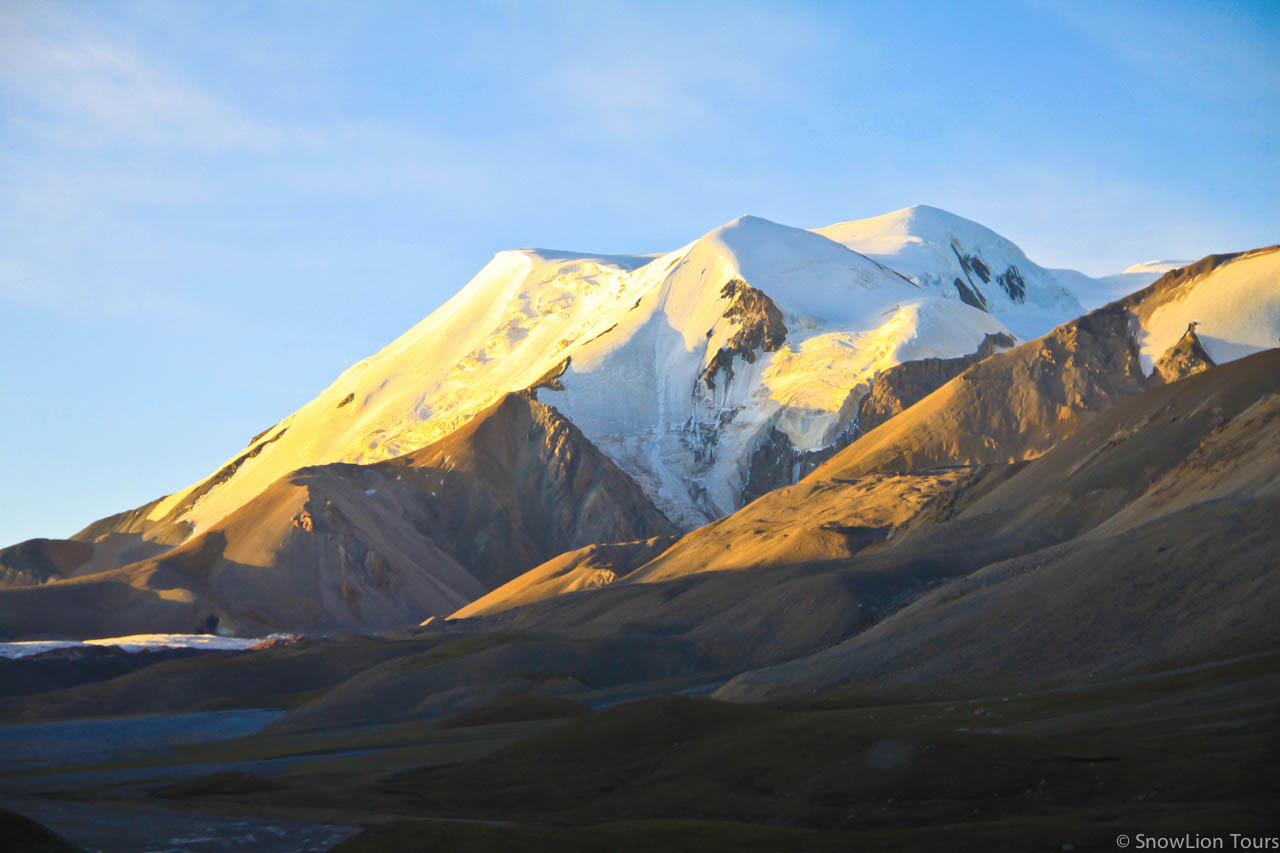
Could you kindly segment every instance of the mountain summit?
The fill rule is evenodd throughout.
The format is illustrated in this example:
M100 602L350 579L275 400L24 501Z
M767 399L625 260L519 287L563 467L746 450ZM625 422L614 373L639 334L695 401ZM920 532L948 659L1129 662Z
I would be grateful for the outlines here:
M899 363L991 353L991 342L1034 337L1081 313L1063 274L1034 265L1014 243L976 223L932 207L917 206L870 219L856 220L811 231L743 215L670 253L617 257L531 248L500 252L453 298L378 353L352 366L311 402L255 438L209 478L137 510L93 526L91 539L127 535L155 546L121 548L135 560L200 535L298 467L342 462L370 464L414 451L451 433L506 394L532 388L629 476L670 520L685 531L732 512L761 490L795 481L858 434L858 409L876 377ZM1154 317L1143 359L1147 371L1190 322L1180 309ZM1234 341L1230 334L1204 343L1218 363ZM1073 281L1094 282L1075 272Z
M990 312L1023 340L1038 336L1059 323L1083 313L1082 305L1052 272L1030 261L1017 245L984 226L936 207L917 205L879 216L829 225L815 231L879 261L921 285Z

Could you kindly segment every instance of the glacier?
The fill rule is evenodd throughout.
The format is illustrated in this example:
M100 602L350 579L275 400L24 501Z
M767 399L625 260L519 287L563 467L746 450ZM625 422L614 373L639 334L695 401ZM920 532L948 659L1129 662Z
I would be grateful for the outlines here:
M747 215L734 220L673 251L648 255L597 255L540 249L500 251L456 295L381 351L349 368L316 398L257 438L213 477L157 502L148 518L184 522L192 536L237 509L278 478L302 466L335 462L369 463L405 453L446 435L509 390L536 388L541 400L561 410L630 476L679 527L690 530L740 508L751 454L771 431L779 431L800 451L820 450L845 435L875 374L904 360L972 354L989 333L1005 333L1027 341L1084 311L1067 282L1104 287L1080 273L1047 270L1033 263L1013 243L985 227L937 208L918 206L877 217L806 230Z

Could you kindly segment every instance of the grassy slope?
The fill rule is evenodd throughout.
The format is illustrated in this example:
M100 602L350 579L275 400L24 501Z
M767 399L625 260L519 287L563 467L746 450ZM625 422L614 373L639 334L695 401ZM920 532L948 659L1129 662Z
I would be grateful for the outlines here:
M1099 684L1077 690L926 701L873 699L850 695L815 706L738 706L677 697L640 701L574 720L476 760L399 774L379 787L403 809L437 817L509 821L516 825L398 824L371 830L339 850L428 850L433 843L460 850L567 850L640 849L656 843L667 849L1016 849L1029 850L1112 849L1115 834L1265 830L1274 826L1272 793L1280 781L1275 723L1280 720L1280 651Z
M228 743L191 746L164 760L153 756L156 787L165 783L166 764L324 754L268 776L272 784L227 784L227 776L180 780L175 807L235 814L270 814L368 824L371 828L339 850L826 850L1016 850L1111 849L1115 834L1231 831L1265 833L1274 828L1272 792L1280 782L1277 724L1280 720L1279 650L1238 659L1210 661L1065 690L923 699L846 692L802 705L740 706L680 696L649 699L558 721L499 723L444 729L421 723L297 733L268 732ZM105 792L84 790L65 793L95 799Z

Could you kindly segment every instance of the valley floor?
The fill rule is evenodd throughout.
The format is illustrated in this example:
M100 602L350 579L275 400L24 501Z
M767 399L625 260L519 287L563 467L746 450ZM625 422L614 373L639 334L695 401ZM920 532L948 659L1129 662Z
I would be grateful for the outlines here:
M127 751L74 765L57 759L0 773L0 806L33 817L89 850L205 850L377 850L994 850L1113 850L1116 836L1212 835L1275 836L1280 749L1280 649L1063 689L1009 695L887 698L848 694L809 705L737 705L668 693L595 710L535 698L508 698L467 716L304 731L253 730L271 716L254 710L218 722L232 739L156 747L134 741ZM137 725L134 717L94 722L99 737ZM159 734L192 714L151 718ZM12 739L45 723L0 727Z

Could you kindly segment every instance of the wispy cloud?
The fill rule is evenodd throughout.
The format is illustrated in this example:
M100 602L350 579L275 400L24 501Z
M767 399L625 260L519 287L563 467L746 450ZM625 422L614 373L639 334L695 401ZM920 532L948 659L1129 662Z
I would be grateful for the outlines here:
M1234 4L1186 4L1170 15L1166 4L1145 0L1127 4L1083 4L1052 0L1024 0L1032 8L1043 10L1067 28L1078 32L1114 56L1153 75L1167 78L1174 69L1181 84L1209 94L1238 98L1246 93L1273 99L1280 91L1280 56L1274 49L1274 43L1258 36L1270 32L1272 39L1279 30L1273 4L1241 2Z
M578 66L562 70L549 78L548 83L583 108L609 133L620 136L630 136L647 132L661 132L668 128L704 118L708 110L705 103L669 73L650 67L629 65L610 68Z
M734 6L733 15L725 15L723 8L671 6L612 6L613 27L592 32L589 39L569 25L558 55L547 58L539 80L542 91L558 103L575 105L580 111L577 119L615 137L645 139L714 125L726 131L741 122L739 113L755 114L795 97L787 82L795 70L833 46L809 10L799 5L783 8L744 2Z
M8 4L0 10L0 84L9 102L7 124L18 129L25 129L59 145L80 146L111 144L203 150L270 150L299 141L297 132L276 128L243 113L198 87L146 62L142 57L100 39L62 9L42 3Z

